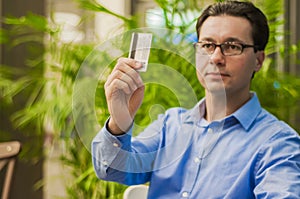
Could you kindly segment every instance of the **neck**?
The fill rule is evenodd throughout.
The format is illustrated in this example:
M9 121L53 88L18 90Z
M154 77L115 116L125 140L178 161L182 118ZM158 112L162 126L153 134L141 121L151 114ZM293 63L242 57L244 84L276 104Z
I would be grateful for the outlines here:
M218 94L210 93L206 92L206 110L205 119L209 122L222 119L227 116L233 113L249 100L251 98L251 94L248 92L240 95L235 93L236 94Z

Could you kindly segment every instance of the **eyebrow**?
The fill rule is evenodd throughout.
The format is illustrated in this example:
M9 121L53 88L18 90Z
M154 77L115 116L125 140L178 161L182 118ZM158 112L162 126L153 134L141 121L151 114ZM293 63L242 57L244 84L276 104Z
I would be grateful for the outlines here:
M221 43L228 42L234 42L245 43L245 42L237 38L233 37L228 37L230 38L226 38L224 42ZM200 40L201 41L215 42L216 41L212 38L208 37L205 37Z

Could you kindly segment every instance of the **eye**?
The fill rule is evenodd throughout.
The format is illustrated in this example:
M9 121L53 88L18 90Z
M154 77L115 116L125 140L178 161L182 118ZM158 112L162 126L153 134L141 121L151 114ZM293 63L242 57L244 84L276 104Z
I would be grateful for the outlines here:
M214 44L212 43L202 43L201 46L202 48L207 49L214 49Z
M238 44L228 43L224 45L225 50L236 51L240 51L242 48L242 46Z

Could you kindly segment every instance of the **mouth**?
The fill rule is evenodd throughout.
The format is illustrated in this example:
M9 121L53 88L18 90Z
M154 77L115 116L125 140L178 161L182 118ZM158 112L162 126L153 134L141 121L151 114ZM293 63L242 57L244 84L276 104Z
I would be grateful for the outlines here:
M220 72L208 72L204 75L206 76L217 77L221 78L222 77L230 77L230 75L226 73Z

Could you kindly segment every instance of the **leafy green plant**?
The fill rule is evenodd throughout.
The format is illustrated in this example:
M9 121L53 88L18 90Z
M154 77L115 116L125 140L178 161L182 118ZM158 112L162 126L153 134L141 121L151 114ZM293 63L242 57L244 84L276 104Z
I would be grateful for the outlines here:
M81 64L89 53L94 48L95 44L62 43L59 39L60 28L58 25L48 21L45 17L30 13L20 18L10 17L5 18L4 24L9 25L9 29L2 30L2 40L13 47L29 42L38 45L45 45L45 54L41 57L29 58L26 63L28 70L13 68L9 66L1 66L1 74L0 78L1 92L1 97L7 103L14 103L14 97L27 88L32 90L27 101L27 106L23 109L13 114L11 118L13 120L16 127L22 129L26 127L34 125L35 131L30 133L39 135L41 139L48 134L54 135L54 139L64 139L68 146L68 152L65 157L62 157L63 162L72 167L73 177L76 178L75 183L68 188L68 192L71 198L77 198L77 196L82 196L82 198L93 198L93 197L84 197L94 195L95 198L100 198L110 194L110 183L97 180L94 174L85 172L91 171L91 157L84 145L80 142L78 137L72 138L76 133L74 127L72 112L72 90L76 75ZM31 158L38 159L43 158L42 150L43 144L33 149L31 142L23 145L22 155L26 159ZM98 189L91 190L89 186L89 177L95 182L92 187L98 186ZM48 39L44 44L44 38ZM86 174L90 174L87 179Z

